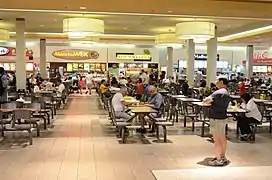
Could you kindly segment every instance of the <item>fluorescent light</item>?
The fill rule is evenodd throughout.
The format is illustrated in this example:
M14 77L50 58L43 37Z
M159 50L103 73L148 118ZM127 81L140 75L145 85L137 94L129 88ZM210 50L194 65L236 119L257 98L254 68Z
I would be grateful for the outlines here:
M268 25L270 26L267 26L259 28L246 31L233 34L221 37L218 38L218 41L221 42L227 41L235 39L242 38L250 36L254 36L255 35L264 33L272 31L272 25Z

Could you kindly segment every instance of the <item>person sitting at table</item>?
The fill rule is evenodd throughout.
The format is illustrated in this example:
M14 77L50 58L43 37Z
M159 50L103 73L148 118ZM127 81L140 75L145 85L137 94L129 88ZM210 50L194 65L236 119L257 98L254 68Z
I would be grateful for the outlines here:
M244 93L241 97L241 98L243 102L241 105L242 108L248 111L245 115L246 116L240 116L236 117L237 121L237 124L241 132L241 140L245 140L246 141L251 139L252 137L252 132L249 124L254 123L260 123L262 116L259 110L257 105L254 101L252 97L247 93Z
M112 87L118 87L118 83L119 84L116 78L117 77L112 77L111 84Z
M48 80L49 81L45 80L44 82L45 88L47 91L53 90L54 88L53 87L53 83Z
M239 95L241 96L246 92L246 88L245 81L242 77L240 84L239 82Z
M125 102L124 97L125 96L126 96L128 91L126 87L124 86L123 85L120 89L120 91L115 94L112 99L112 105L115 113L115 117L118 119L121 118L125 120L126 121L130 120L132 116L125 112L125 106L134 104L132 103Z
M60 97L61 97L64 90L65 90L65 86L63 82L60 80L57 82L59 84L57 92L57 96Z
M189 89L188 80L187 81L186 79L182 85L182 94L186 96L190 95L189 94Z
M106 97L110 97L111 95L109 91L109 86L108 88L107 83L105 79L102 79L101 82L101 84L99 88L102 95Z
M40 88L40 83L36 83L34 86L33 91L35 93L37 93L41 91Z
M128 82L125 77L122 77L119 82L120 86L125 86L129 83Z
M156 113L152 113L149 115L153 118L160 118L163 114L163 110L164 106L163 101L163 97L158 91L156 87L152 85L150 85L148 89L148 93L150 96L150 98L147 103L143 104L156 110L158 112ZM141 132L144 133L146 131L144 127L145 121L152 125L152 129L151 129L150 133L153 133L155 130L154 126L154 122L152 121L150 121L150 117L146 116L144 116L144 120L142 120L142 127Z

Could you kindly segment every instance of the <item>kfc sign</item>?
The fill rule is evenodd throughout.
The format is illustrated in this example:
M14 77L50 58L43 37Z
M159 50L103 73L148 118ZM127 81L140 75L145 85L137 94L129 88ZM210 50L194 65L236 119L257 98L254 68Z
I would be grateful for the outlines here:
M262 59L268 59L268 52L266 51L264 52L258 52L254 54L253 59L259 60Z
M3 56L9 53L9 49L5 47L0 47L0 56Z

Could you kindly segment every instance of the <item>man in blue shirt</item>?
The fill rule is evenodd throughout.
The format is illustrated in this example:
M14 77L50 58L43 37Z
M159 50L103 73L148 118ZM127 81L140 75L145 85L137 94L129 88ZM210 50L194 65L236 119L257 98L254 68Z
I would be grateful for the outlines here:
M225 127L226 127L228 115L227 117L227 109L230 101L230 97L228 91L227 92L228 80L225 78L219 78L219 79L216 83L218 90L213 93L210 97L206 99L205 98L204 103L212 104L211 105L209 109L210 127L211 132L213 136L216 155L216 158L209 162L209 165L216 166L222 166L226 164L227 160L225 156L227 143Z

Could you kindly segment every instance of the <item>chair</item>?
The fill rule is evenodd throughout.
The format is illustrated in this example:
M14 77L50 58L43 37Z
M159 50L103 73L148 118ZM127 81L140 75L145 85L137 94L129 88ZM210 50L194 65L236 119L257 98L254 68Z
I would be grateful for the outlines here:
M31 118L31 111L29 110L19 109L17 109L13 111L13 116L12 121L10 126L7 126L2 123L1 127L2 135L3 137L5 131L27 131L29 134L29 144L31 145L33 144L32 135L33 127L32 129ZM0 116L2 117L1 114Z
M195 129L195 122L201 122L201 137L204 137L205 124L206 125L210 126L209 121L209 107L202 107L195 105L195 112L197 116L194 120L193 118L192 127L192 131L196 130Z
M155 123L156 135L159 141L159 127L161 126L163 128L164 140L165 144L167 141L167 127L170 126L174 126L175 118L176 120L175 116L177 116L177 110L175 106L171 106L169 110L165 121L157 121ZM154 119L156 120L156 118Z
M195 111L194 106L189 106L190 105L186 102L182 102L182 109L184 116L184 127L186 127L187 119L188 118L192 119L192 122L194 122L197 117L197 114L193 111ZM190 107L190 109L188 108Z
M26 109L27 108L31 108L39 110L36 112L38 113L32 113L32 117L34 118L38 118L38 121L41 117L44 121L44 123L43 123L45 131L47 128L46 114L42 113L41 108L41 104L39 103L31 103L29 104L25 104Z

